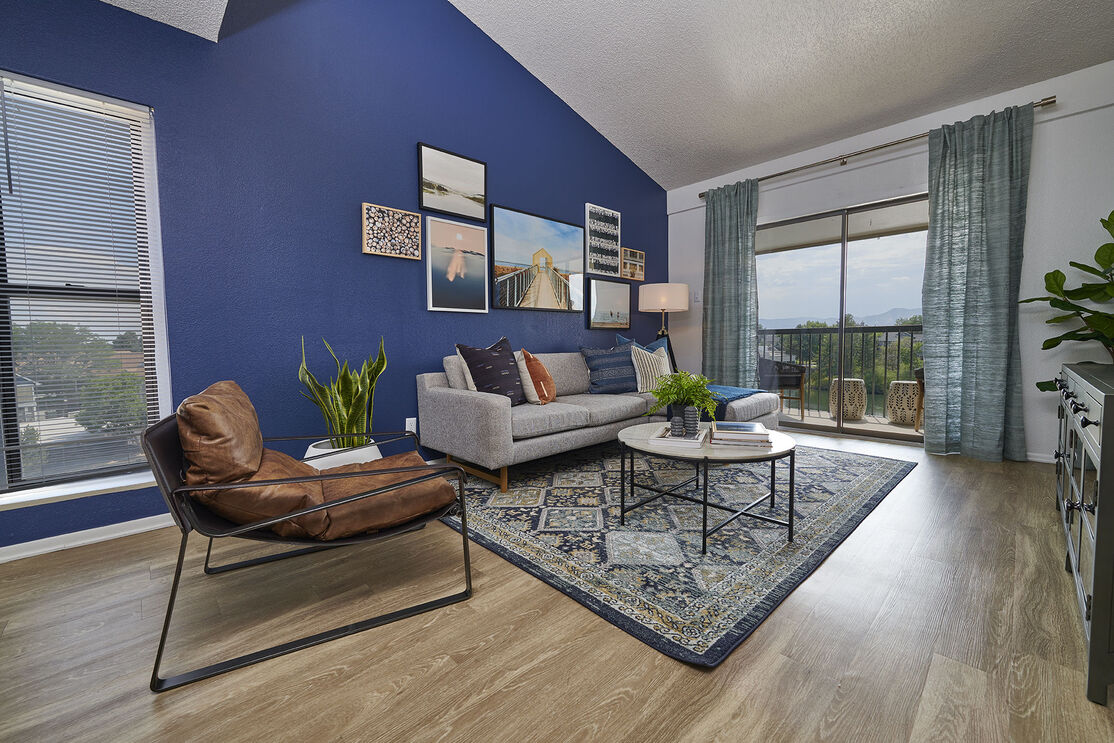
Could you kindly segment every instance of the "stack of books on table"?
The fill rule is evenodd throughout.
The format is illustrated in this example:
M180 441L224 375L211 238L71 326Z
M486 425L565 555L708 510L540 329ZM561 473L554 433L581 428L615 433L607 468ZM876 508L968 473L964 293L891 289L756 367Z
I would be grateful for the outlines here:
M652 439L653 441L673 446L684 448L700 448L707 438L708 429L701 427L695 435L679 437L675 437L671 435L671 425L665 424Z
M772 446L772 441L768 430L762 423L746 422L712 422L711 437L711 444L716 445L725 445L745 447L768 448Z

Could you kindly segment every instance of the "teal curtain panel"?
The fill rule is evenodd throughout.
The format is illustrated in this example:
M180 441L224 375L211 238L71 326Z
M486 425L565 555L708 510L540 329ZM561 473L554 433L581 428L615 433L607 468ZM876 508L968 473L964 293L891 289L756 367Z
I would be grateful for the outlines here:
M709 190L706 195L703 331L702 344L704 375L723 385L752 388L758 387L757 366L758 299L755 252L755 234L758 204L758 183L753 179Z
M923 290L925 405L925 449L933 453L955 453L990 461L1026 459L1018 333L1018 305L1034 109L1029 105L991 113L929 132L929 197L930 215Z

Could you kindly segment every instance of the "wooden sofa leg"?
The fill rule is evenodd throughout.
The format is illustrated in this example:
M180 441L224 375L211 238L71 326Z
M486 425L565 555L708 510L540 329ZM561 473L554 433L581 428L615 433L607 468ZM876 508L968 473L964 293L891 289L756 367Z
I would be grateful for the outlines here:
M507 492L508 488L508 468L505 466L495 471L490 471L453 459L451 455L446 455L446 462L458 465L467 473L484 480L494 483L500 487L500 492Z

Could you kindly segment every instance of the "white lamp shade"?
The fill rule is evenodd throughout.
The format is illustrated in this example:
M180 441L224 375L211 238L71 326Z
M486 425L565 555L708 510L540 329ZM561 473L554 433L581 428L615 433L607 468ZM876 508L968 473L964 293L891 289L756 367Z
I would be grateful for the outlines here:
M687 311L689 307L689 289L687 284L681 283L656 283L652 284L645 284L639 287L639 311L648 312L664 311L668 312Z

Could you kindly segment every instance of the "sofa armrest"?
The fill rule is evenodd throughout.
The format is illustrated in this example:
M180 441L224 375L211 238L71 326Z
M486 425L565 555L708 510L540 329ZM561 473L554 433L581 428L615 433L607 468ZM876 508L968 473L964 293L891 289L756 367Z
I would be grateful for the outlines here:
M497 469L511 463L512 442L511 423L511 407L509 398L494 394L443 387L418 387L418 412L420 437L422 445L489 469Z

